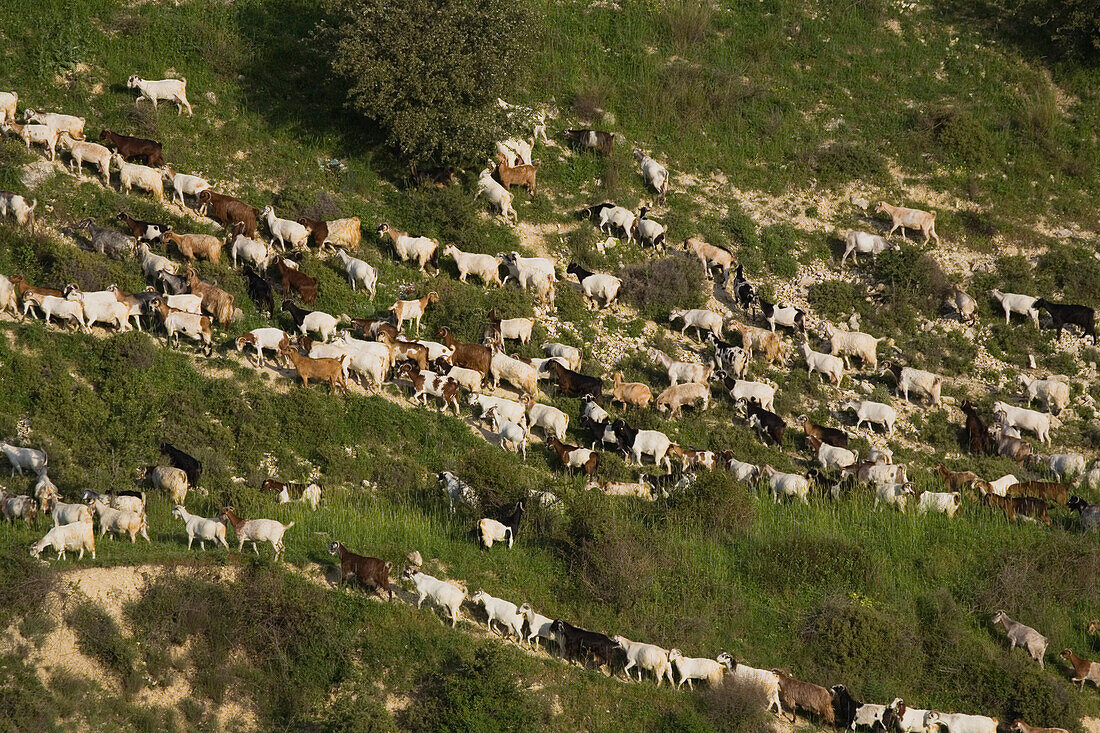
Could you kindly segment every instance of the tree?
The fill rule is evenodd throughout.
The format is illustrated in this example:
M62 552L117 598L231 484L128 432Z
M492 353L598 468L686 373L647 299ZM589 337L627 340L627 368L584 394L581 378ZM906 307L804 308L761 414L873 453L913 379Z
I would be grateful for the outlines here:
M321 24L317 37L331 52L332 68L348 85L349 105L383 127L388 141L411 163L424 167L435 165L459 167L486 159L502 132L502 118L494 100L515 90L527 67L531 48L538 43L536 15L524 0L327 0L328 18Z

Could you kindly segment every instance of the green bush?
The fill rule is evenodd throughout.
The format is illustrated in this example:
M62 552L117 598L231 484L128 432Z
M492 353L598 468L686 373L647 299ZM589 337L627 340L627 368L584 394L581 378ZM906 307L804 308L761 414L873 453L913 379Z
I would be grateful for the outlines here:
M696 482L689 488L675 495L671 501L673 517L677 517L686 524L696 524L707 532L724 533L747 530L756 518L754 499L747 487L735 483L730 473L723 470L705 470L698 473Z
M397 0L328 0L326 5L330 18L318 28L318 41L331 50L332 69L348 83L349 105L384 128L388 142L409 160L425 167L478 165L490 154L503 131L500 110L494 105L497 96L511 96L532 48L536 48L539 26L530 5L502 0L437 0L413 5Z
M813 170L820 183L826 186L842 186L854 180L882 186L889 183L891 179L886 160L869 145L857 143L833 143L817 151L813 159Z
M537 715L532 700L519 686L515 674L496 643L485 643L472 652L455 652L445 660L440 671L431 674L421 681L415 703L404 712L401 723L404 729L434 733L468 731L515 731L528 728L537 723Z
M858 311L858 307L863 301L857 286L851 282L827 280L809 285L808 294L808 302L816 313L830 320L835 321L848 318L853 311Z

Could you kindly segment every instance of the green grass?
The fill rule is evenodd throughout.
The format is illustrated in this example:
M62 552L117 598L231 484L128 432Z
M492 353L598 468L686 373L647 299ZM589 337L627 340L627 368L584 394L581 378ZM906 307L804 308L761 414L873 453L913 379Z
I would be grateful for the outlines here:
M408 550L419 549L433 571L581 625L712 657L724 649L756 666L780 665L820 684L843 682L864 700L893 699L1077 729L1079 715L1100 713L1096 697L1072 692L1056 653L1065 646L1097 656L1083 623L1099 615L1100 544L1077 533L1074 515L1055 509L1053 528L1008 524L968 499L956 520L875 511L864 491L838 504L778 505L719 474L669 502L615 502L589 494L535 443L526 464L488 444L459 420L373 396L330 397L323 388L281 390L222 353L241 331L272 323L248 299L243 278L226 265L201 264L199 274L233 293L245 319L218 336L218 355L202 363L138 332L98 339L29 323L0 324L0 430L7 437L26 419L64 495L129 488L134 468L160 460L155 447L166 438L203 460L205 495L193 493L187 507L208 517L230 501L243 516L292 520L285 560L298 568L333 562L326 549L332 539L400 566ZM662 324L671 306L702 305L705 284L692 261L661 261L624 243L599 254L595 228L571 214L598 200L633 206L650 201L629 155L634 144L705 182L718 169L740 189L778 194L817 187L823 197L858 180L872 197L903 198L891 169L982 210L940 213L939 230L949 244L992 254L1003 244L1050 249L1034 259L1004 254L970 280L990 354L1019 369L1033 353L1042 367L1073 371L1046 329L1000 323L990 287L1091 301L1100 287L1093 242L1068 247L1033 232L1035 218L1091 227L1097 185L1095 123L1100 107L1095 68L1048 69L934 8L907 10L898 35L887 24L895 13L883 2L761 3L718 8L686 0L656 6L542 5L547 28L530 84L509 101L554 102L561 114L550 130L589 123L621 132L611 160L540 146L540 195L515 197L521 220L549 226L546 242L561 261L633 276L637 309ZM304 40L322 15L315 0L120 5L102 0L16 0L0 14L1 88L19 90L23 105L81 113L93 135L103 128L161 139L175 170L205 174L219 187L284 215L360 216L366 233L360 255L380 270L377 298L352 293L332 263L310 256L302 267L321 282L317 309L359 317L379 314L403 291L440 293L420 333L448 324L459 339L475 340L491 307L508 318L536 313L524 292L457 283L450 260L425 276L401 262L373 233L381 221L477 252L526 251L513 231L488 217L467 186L414 189L377 132L345 110L321 50ZM164 657L164 642L195 638L198 700L215 702L244 689L266 727L316 730L431 729L453 718L465 729L507 728L520 711L524 727L552 730L732 729L721 698L619 683L448 629L434 612L315 587L295 575L232 549L185 552L186 536L164 496L149 502L150 545L102 539L96 560L53 562L53 569L138 564L243 564L244 577L233 585L186 578L155 584L127 613L136 638L123 638L92 610L81 607L68 620L130 692L181 673ZM936 319L948 280L915 243L849 270L858 278L814 286L809 299L817 314L838 323L857 311L867 332L890 336L912 364L951 376L972 375L974 339L922 322ZM674 243L696 233L733 247L766 294L807 264L834 265L840 253L831 234L756 224L724 190L715 200L679 189L659 216ZM41 684L21 659L8 655L0 705L25 711L27 726L57 721L140 730L213 726L198 701L173 715L118 702L62 675ZM28 192L18 170L39 155L0 140L0 186L40 198L39 219L60 229L90 215L103 225L121 210L187 231L221 232L151 202L58 174ZM145 287L134 262L111 262L47 235L18 232L0 224L0 271L46 285ZM621 414L638 426L666 429L677 442L799 472L809 464L799 430L790 431L783 450L761 445L719 389L708 413L688 410L675 425L637 408ZM916 489L936 490L935 462L993 477L1022 470L1006 459L966 457L947 412L922 410L894 456L910 464ZM1 530L0 621L18 619L33 642L51 628L27 601L53 588L58 574L28 560L25 547L44 532L40 523ZM469 535L475 521L535 489L562 497L562 512L532 508L515 549L479 551ZM752 374L778 382L780 412L850 425L851 416L828 413L837 394L804 373L798 358L789 371L753 366ZM576 325L555 338L587 348L599 331L641 335L641 319L588 312L575 291L560 284L557 316ZM170 68L188 77L194 119L135 105L123 82L131 72L159 79ZM1007 649L988 619L1000 607L1052 638L1045 673ZM316 514L257 492L270 464L283 480L320 479L326 496ZM446 469L472 482L486 510L452 516L433 478ZM1100 436L1084 411L1056 435L1060 449L1094 449ZM641 355L629 352L619 365L627 377L664 390L668 378ZM605 453L600 478L633 479L637 470ZM417 710L392 717L384 708L389 693L414 697ZM841 230L867 224L843 209L823 225ZM229 662L233 637L258 653L248 664ZM891 378L867 379L876 397L893 402ZM1076 100L1062 112L1045 74ZM535 356L548 333L541 322L523 355ZM585 371L609 373L612 368L586 350ZM548 401L575 417L577 401L555 396ZM24 493L31 481L15 477L6 490ZM871 299L864 287L879 280L889 287ZM569 441L588 442L574 424Z

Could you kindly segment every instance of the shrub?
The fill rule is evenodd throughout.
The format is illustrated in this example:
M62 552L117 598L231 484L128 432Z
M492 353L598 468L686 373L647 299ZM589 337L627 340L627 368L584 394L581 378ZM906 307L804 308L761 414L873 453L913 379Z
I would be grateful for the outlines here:
M871 146L858 143L834 143L818 150L814 156L813 163L814 172L820 183L826 186L838 186L846 184L853 180L857 180L880 185L887 185L891 179L885 159L873 150Z
M685 253L678 252L664 258L627 266L618 275L623 280L622 297L637 308L642 315L657 322L666 322L671 308L696 308L704 306L703 275L697 259Z
M707 690L703 695L703 704L706 715L720 731L735 731L739 733L769 733L773 730L769 717L765 712L767 702L762 689L757 686L739 685L729 678L724 678L721 684Z
M873 585L876 572L869 555L858 545L838 537L814 537L798 535L788 538L772 540L759 544L750 557L751 576L757 578L764 588L771 591L797 590L803 586L828 587L839 589L861 589ZM791 562L791 558L799 558L799 562Z
M735 483L730 473L722 470L700 472L694 485L675 495L672 501L672 515L679 518L683 523L710 532L726 533L749 528L755 519L756 515L754 498L745 486Z
M318 28L317 40L332 49L332 69L348 82L350 105L385 128L388 141L412 162L425 165L461 166L485 159L501 133L501 118L494 100L514 89L530 49L539 46L532 37L540 28L529 5L505 0L436 0L413 5L395 0L328 0L326 7L331 17Z
M419 685L416 704L409 707L403 714L402 727L414 731L509 731L525 729L537 720L533 700L519 687L515 674L495 644L485 643L471 653L467 651L456 652L443 662L442 670L429 674Z
M1041 47L1043 51L1057 57L1094 61L1100 57L1100 18L1095 3L1088 0L1006 0L1003 4L1005 23L1012 33L1026 39L1029 44Z
M872 678L877 675L899 673L904 676L917 672L923 664L923 653L917 638L912 635L905 624L860 600L845 596L830 596L808 612L803 622L800 635L815 675L825 679L836 678Z
M688 47L694 46L702 42L710 26L715 10L708 0L667 0L664 9L664 19L669 29L670 36L677 46Z
M858 310L859 304L863 302L862 298L855 284L844 281L824 281L810 285L808 292L808 301L817 313L833 321L846 318L854 311Z

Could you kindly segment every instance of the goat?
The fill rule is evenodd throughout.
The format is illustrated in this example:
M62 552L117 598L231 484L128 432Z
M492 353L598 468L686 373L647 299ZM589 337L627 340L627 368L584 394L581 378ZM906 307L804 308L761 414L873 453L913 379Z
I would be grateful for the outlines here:
M197 459L167 442L162 442L159 447L160 453L168 457L172 466L183 471L186 475L187 480L191 486L197 486L202 473L203 467L201 462Z
M206 189L199 193L198 200L200 204L199 211L200 215L208 216L221 224L225 228L231 231L239 223L243 224L242 235L251 238L255 237L257 228L258 210L244 202L231 196L216 192L211 189Z
M183 505L176 505L172 512L173 516L178 517L184 522L188 538L188 549L190 551L194 538L200 539L200 548L205 551L205 541L209 540L213 541L216 548L219 543L228 549L225 523L219 518L204 518L198 515L188 513Z
M954 516L961 504L961 494L957 492L935 492L921 491L914 494L917 501L917 513L922 514L931 511L944 514L950 518Z
M701 408L704 412L709 407L710 395L709 384L692 382L673 385L664 390L656 399L656 406L659 412L670 411L669 418L676 419L681 416L682 408L686 405L693 405L698 401L702 402Z
M19 447L0 440L0 449L10 464L12 477L18 472L20 476L24 476L24 469L30 470L39 477L46 473L48 466L48 457L45 451L31 448Z
M835 356L842 356L847 366L849 356L858 356L863 363L864 367L873 371L877 370L877 343L889 340L885 338L875 338L865 333L854 331L841 331L826 323L824 327L826 337L830 342L830 353Z
M1071 497L1067 503L1068 508L1078 512L1083 531L1089 531L1095 529L1100 529L1100 504L1090 504L1076 495Z
M644 182L654 188L657 194L657 200L663 202L667 195L669 176L667 169L648 155L636 148L633 152L633 156L639 164Z
M726 668L723 664L715 660L704 658L694 658L686 657L677 649L671 649L668 653L668 660L676 672L680 679L676 687L681 688L686 681L690 689L693 689L693 680L706 680L710 686L714 687L721 681Z
M858 254L870 254L873 260L878 254L891 249L900 249L899 245L891 242L884 237L863 232L849 230L845 237L846 248L840 265L844 268L846 259L851 255L854 263L858 265Z
M574 468L582 468L586 476L591 477L595 475L599 465L600 455L592 450L563 443L555 434L547 437L547 444L551 446L562 464L571 474Z
M688 327L695 327L697 334L697 338L702 341L702 330L707 330L719 339L723 336L722 330L723 320L720 315L712 311L704 309L672 309L669 316L670 325L674 320L680 319L684 322L680 332L682 336Z
M289 296L292 291L297 291L305 303L312 304L316 299L318 292L318 280L295 268L288 267L282 257L276 257L275 262L281 278L285 298Z
M1061 379L1055 377L1046 379L1030 378L1024 374L1020 374L1018 380L1024 388L1028 398L1027 404L1029 408L1033 401L1038 399L1048 411L1057 416L1069 403L1070 395L1069 385Z
M186 98L186 86L187 82L186 78L174 79L167 79L155 81L142 79L137 75L131 75L127 82L127 88L138 90L138 97L135 104L142 99L150 100L156 110L159 100L167 100L177 104L177 113L181 115L183 107L187 108L189 116L193 115L192 107Z
M855 412L857 421L855 427L857 431L864 422L868 423L868 428L873 430L873 424L880 424L885 427L887 436L891 434L896 417L896 411L888 405L868 400L847 400L839 405L840 410L851 410Z
M621 230L628 243L633 243L635 214L630 210L623 207L608 203L603 203L588 208L583 211L592 218L602 232L611 234L613 227Z
M961 319L965 322L972 322L977 309L977 303L975 299L963 290L962 286L958 283L954 283L950 292L945 301L948 307L958 313Z
M638 215L633 222L630 234L632 239L637 239L640 245L648 245L660 250L665 244L665 228L662 224L647 218L648 207L641 206Z
M618 645L606 635L576 627L561 619L555 619L550 626L550 633L555 640L563 657L571 661L591 659L598 665L606 665L610 668L616 662L617 652L621 651Z
M9 191L0 191L0 217L11 216L18 226L34 230L35 220L34 212L38 202L35 198L32 203L28 204L26 199L22 196Z
M1072 649L1067 648L1059 655L1063 658L1069 661L1074 671L1071 677L1071 681L1079 684L1082 692L1086 681L1091 681L1098 688L1100 688L1100 663L1090 661L1082 658L1073 653Z
M74 172L79 174L85 161L91 163L97 167L102 178L105 186L110 186L111 151L107 148L96 143L73 138L66 133L60 135L58 139L59 145L70 153L70 167Z
M578 147L598 151L605 157L611 157L614 145L615 133L586 129L569 129L562 133L569 142Z
M998 720L987 716L955 713L944 713L931 709L924 720L928 730L932 731L942 727L947 733L998 733Z
M103 129L100 134L98 139L109 143L114 146L116 152L126 159L139 159L149 166L164 165L163 156L163 151L161 143L152 140L122 135L113 132L108 129Z
M526 450L529 434L525 420L517 424L502 417L497 412L495 405L482 412L481 418L489 420L497 436L502 449L515 453L522 453L523 460L526 461Z
M1033 432L1041 442L1050 443L1049 433L1051 426L1057 420L1050 415L1010 405L1002 401L996 401L993 406L994 414L999 417L1006 426L1019 428Z
M260 490L273 492L277 494L278 503L282 504L297 501L307 504L311 510L316 511L322 496L321 487L315 483L306 484L289 482L284 483L268 477L260 486Z
M57 130L47 125L35 124L29 124L21 125L14 122L5 122L0 129L12 131L24 141L28 151L32 144L42 145L46 149L49 161L54 161L56 157L56 151L59 135Z
M866 727L875 728L875 723L882 724L882 717L886 709L885 705L866 704L854 699L850 693L844 685L838 684L830 688L834 711L836 716L835 725L842 727L847 727L854 731L857 725Z
M711 367L702 364L677 361L655 348L650 347L646 352L649 357L666 369L670 382L674 386L681 383L695 383L706 384L711 374Z
M108 532L115 534L128 534L132 544L136 542L136 536L139 534L151 544L146 529L147 525L145 514L117 509L110 507L98 498L94 498L89 503L100 523L100 538Z
M135 479L135 483L143 483L147 484L156 491L167 493L174 505L183 505L186 498L189 486L188 474L182 469L171 466L146 466L138 470Z
M793 678L773 668L772 672L778 677L779 691L779 697L782 707L790 711L792 716L792 722L797 721L797 711L802 710L810 713L819 718L824 722L833 725L835 720L831 694L827 689L818 685Z
M112 157L112 162L118 167L120 175L120 189L129 193L134 186L152 193L159 202L166 202L163 187L163 179L160 172L153 168L139 164L127 162L121 154L115 153Z
M553 376L561 394L569 396L592 396L598 404L602 404L603 398L603 384L601 378L585 375L564 367L556 361L550 361L547 367Z
M647 670L653 674L659 688L663 679L667 677L670 684L674 683L673 674L668 651L656 645L634 642L621 635L611 637L623 652L625 657L624 673L632 679L629 670L634 667L638 667L638 682L642 681L642 670Z
M350 552L340 541L332 541L329 546L329 553L340 558L340 575L339 582L342 583L350 577L354 578L367 587L389 595L389 600L393 600L393 593L389 581L389 573L392 568L392 563L373 557L366 557Z
M434 265L439 244L436 240L426 237L414 237L403 231L397 229L384 222L379 226L378 233L381 238L389 237L393 244L396 256L403 261L416 261L421 272L425 272L425 266L429 261Z
M38 510L38 504L32 496L17 496L7 495L4 490L0 487L0 511L9 523L13 523L17 519L22 519L28 527L37 520Z
M1095 330L1095 312L1093 308L1081 305L1055 303L1039 297L1032 306L1037 310L1041 309L1046 310L1051 316L1056 332L1056 338L1060 339L1064 325L1074 325L1082 329L1083 336L1091 336L1094 346L1097 342L1097 336Z
M1025 295L1012 293L1004 293L997 289L993 289L989 293L1000 303L1005 315L1005 324L1009 325L1011 313L1017 313L1030 317L1036 328L1039 328L1038 311L1036 306L1037 298Z
M17 116L17 106L19 97L18 93L12 91L10 92L0 92L0 124L9 121L14 121Z
M186 207L185 194L193 196L197 199L203 190L211 189L211 184L206 180L198 176L187 174L176 173L170 166L165 166L165 175L171 183L176 197L178 197L179 201L181 207Z
M328 381L330 385L330 393L334 394L339 387L344 394L348 393L345 375L346 371L346 355L342 355L338 358L314 358L300 354L296 349L288 347L281 347L279 353L287 358L293 363L295 370L302 382L303 386L308 386L309 380Z
M948 492L956 492L963 488L974 484L979 478L976 474L970 471L958 472L951 471L941 464L937 463L935 467L936 472L943 478L944 485Z
M478 501L477 495L473 488L450 472L445 471L436 475L441 486L448 495L451 513L454 514L456 502L470 508L476 508Z
M410 566L405 569L402 577L413 582L418 596L417 609L421 608L423 601L430 597L435 604L447 611L452 623L452 629L456 626L460 613L461 606L466 597L466 591L458 585L426 575L418 569Z
M1014 483L1006 489L1005 496L1022 496L1051 501L1065 506L1068 501L1068 488L1065 484L1054 482L1030 481Z
M933 406L940 404L940 395L943 381L942 377L926 371L904 366L885 360L882 364L883 370L888 370L894 376L896 383L895 394L904 396L904 400L908 401L910 390L928 396Z
M397 300L390 308L396 322L396 327L400 331L406 321L413 321L415 325L414 333L418 335L421 320L428 305L439 301L439 296L434 290L416 300Z
M621 371L613 372L613 385L611 403L619 402L623 404L624 408L631 404L644 408L648 408L649 404L653 399L653 395L647 384L635 382L623 382L623 376Z
M940 246L940 239L935 231L936 212L927 212L917 209L893 206L883 201L879 201L875 209L875 214L885 212L889 214L892 220L892 226L886 236L892 235L900 227L903 231L903 236L905 228L918 229L923 233L925 243L934 238L937 246Z
M399 375L407 379L412 383L414 390L411 400L415 403L427 404L427 395L432 395L442 400L442 408L453 407L456 416L459 412L458 398L459 394L459 386L455 379L440 375L428 370L418 370L414 364L405 363L399 370Z
M496 171L502 185L508 190L514 185L521 185L526 188L530 196L536 196L536 181L539 165L527 163L515 165L508 160L508 156L502 154L498 156L500 161Z
M247 520L238 516L232 506L227 506L222 509L220 517L232 525L239 542L238 552L242 551L245 541L251 542L254 552L258 555L257 542L267 542L271 543L275 552L276 562L284 550L283 535L296 524L293 521L285 525L275 520L267 519L257 519Z
M479 175L477 182L477 196L485 196L489 203L497 208L502 219L507 222L513 219L518 225L518 215L512 207L513 197L509 190L492 178L492 168L485 168Z
M827 377L832 384L839 386L843 378L845 365L843 360L839 357L812 350L807 342L803 342L800 348L807 365L807 373L811 374L816 371L824 378Z
M1067 730L1059 728L1048 728L1033 726L1029 725L1020 719L1016 719L1008 729L1017 733L1069 733Z
M469 274L477 275L487 287L491 282L501 287L498 269L501 261L498 257L488 254L472 253L463 251L453 244L449 244L443 250L442 255L452 257L459 273L459 281L465 282Z
M761 440L765 434L777 445L782 445L783 438L787 426L781 417L775 413L761 407L749 400L746 404L747 424L754 429Z
M170 230L163 233L164 240L175 244L182 256L189 261L201 257L215 264L220 264L222 242L216 236L198 233L179 234Z
M477 524L479 544L485 549L491 549L494 542L507 542L509 549L513 546L516 535L525 510L525 502L521 500L515 504L511 513L501 521L489 518L482 518Z
M273 206L267 205L261 211L259 217L264 220L272 237L270 242L273 247L276 241L285 252L288 240L293 248L304 248L310 233L306 227L294 220L282 219L275 214Z
M212 355L213 339L211 324L209 317L202 315L198 315L171 308L165 301L159 298L154 298L150 303L150 307L154 312L164 328L166 335L166 343L174 342L176 347L179 348L179 335L182 334L202 344L208 357Z
M705 274L709 279L711 268L719 268L722 272L723 277L727 276L730 269L733 265L734 257L728 250L709 244L697 237L690 237L683 242L681 249L694 253L699 259L703 266Z
M611 275L591 272L583 268L575 262L570 262L566 272L576 276L585 298L586 305L594 305L598 307L610 307L618 297L622 284L622 279Z
M100 254L116 260L122 260L133 251L133 242L131 238L116 230L99 227L91 218L85 218L76 224L76 231L84 229L88 230L93 250Z
M849 438L848 434L839 429L822 426L812 422L808 419L807 415L803 414L797 417L797 422L801 424L807 439L813 437L825 444L841 448L848 449Z
M1049 508L1045 500L1029 497L1014 497L1000 496L991 492L986 492L981 495L981 500L984 505L1001 509L1008 521L1015 521L1017 517L1030 521L1038 521L1048 526L1052 525L1049 515Z
M47 546L51 547L58 553L57 560L65 559L66 551L72 551L79 550L79 559L83 559L85 550L91 551L93 561L96 557L94 531L91 519L87 521L78 521L54 527L47 532L45 536L31 545L30 552L31 557L38 558L40 554Z
M767 481L773 497L773 503L779 503L782 497L793 497L801 500L803 504L808 505L809 483L806 477L798 474L780 472L769 465L765 463L760 469L761 478Z

